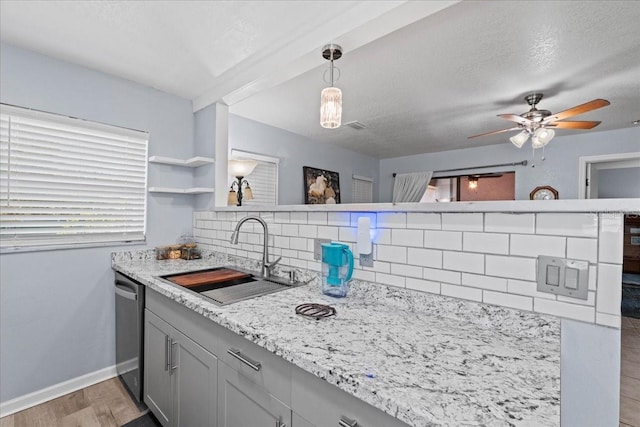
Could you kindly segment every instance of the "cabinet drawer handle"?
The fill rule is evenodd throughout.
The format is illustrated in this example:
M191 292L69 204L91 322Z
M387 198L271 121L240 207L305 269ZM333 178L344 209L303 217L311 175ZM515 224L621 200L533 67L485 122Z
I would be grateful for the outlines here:
M239 360L251 368L256 371L260 371L261 367L261 363L252 360L246 356L242 354L239 350L235 349L232 348L227 351L230 355Z
M356 420L352 420L348 418L344 417L340 417L338 424L341 427L357 427L358 424Z
M170 365L169 367L170 373L174 371L177 367L177 365L173 365L174 361L173 350L173 345L174 347L177 343L177 341L174 341L172 338L170 341L170 347L169 351L170 355Z
M170 342L170 338L167 334L165 337L165 366L163 370L168 371L171 365L170 354L170 345L169 340Z

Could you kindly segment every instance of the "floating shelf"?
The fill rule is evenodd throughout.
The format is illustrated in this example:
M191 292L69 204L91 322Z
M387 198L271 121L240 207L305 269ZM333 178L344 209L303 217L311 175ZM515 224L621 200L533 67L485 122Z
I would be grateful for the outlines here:
M214 163L214 159L212 158L197 156L186 160L168 157L158 156L149 156L149 162L153 163L157 163L171 165L195 168L201 166Z
M215 189L211 188L197 187L184 189L180 188L162 187L149 187L148 190L149 192L162 193L185 194L198 194L213 193Z

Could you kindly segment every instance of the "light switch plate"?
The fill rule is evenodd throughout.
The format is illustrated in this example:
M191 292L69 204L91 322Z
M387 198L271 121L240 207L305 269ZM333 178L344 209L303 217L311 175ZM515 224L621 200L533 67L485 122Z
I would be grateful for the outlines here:
M538 256L537 275L537 290L543 292L586 300L588 299L588 283L589 265L588 261L567 259L545 256Z
M322 256L322 246L320 246L324 243L330 243L331 241L330 239L316 238L314 240L314 260L318 260L317 261L321 260Z

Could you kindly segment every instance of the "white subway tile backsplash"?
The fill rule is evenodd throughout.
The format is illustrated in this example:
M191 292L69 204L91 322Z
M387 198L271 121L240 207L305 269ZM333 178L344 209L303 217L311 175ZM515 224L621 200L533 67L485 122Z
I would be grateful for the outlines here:
M623 216L619 213L600 213L599 245L599 262L603 262L615 264L621 264L623 257L623 233L624 229Z
M567 240L567 258L571 259L584 260L588 261L591 263L596 263L598 255L598 239L575 238L569 237Z
M485 267L484 262L484 255L482 254L458 252L443 251L443 269L456 271L460 271L483 274Z
M453 285L442 283L441 286L441 294L447 296L482 302L482 290L478 289L461 286Z
M350 227L350 212L328 212L328 219L327 224L331 226L335 226Z
M290 212L275 212L274 218L274 222L279 223L289 223L290 221Z
M414 229L429 229L440 230L442 226L441 225L441 217L439 213L413 213L409 212L407 215L407 227Z
M299 225L298 230L299 236L302 237L310 239L318 237L317 236L317 226L315 225Z
M620 314L621 299L622 265L618 264L610 264L598 263L597 294L596 308L598 312L616 315Z
M533 234L535 231L536 218L535 214L518 214L496 213L486 213L484 216L484 231L495 233L508 233L529 234Z
M434 231L428 230L424 232L424 246L427 248L441 249L456 250L462 250L462 233L455 231Z
M313 225L327 225L328 223L328 217L327 212L308 212L308 224Z
M343 242L356 242L356 235L357 237L356 229L351 227L339 227L339 240Z
M350 226L353 227L357 227L358 223L358 218L363 217L368 217L370 220L370 225L371 229L373 229L377 228L377 214L372 212L359 212L357 213L351 213L350 218Z
M566 253L566 238L562 237L531 235L512 234L510 241L510 255L517 255L535 257L539 255L546 255L564 258Z
M377 224L378 228L406 228L407 220L407 213L400 213L380 212L377 216Z
M339 229L338 227L328 226L318 226L317 231L317 237L319 238L323 238L333 240L338 240L339 238Z
M588 296L587 300L580 299L559 295L557 297L557 301L570 303L582 305L595 306L596 294L595 292L588 292Z
M385 261L399 263L406 263L407 259L407 248L403 247L399 247L384 245L377 245L377 259L381 261Z
M355 269L354 269L352 277L355 279L371 282L375 282L376 281L375 276L376 273L372 271L368 270L367 271L357 268Z
M408 264L420 266L425 267L438 268L442 268L442 250L437 250L416 248L408 247L408 258L407 260Z
M547 314L589 322L593 323L595 320L595 309L592 307L562 302L539 298L534 298L534 311L540 313Z
M299 234L299 229L297 224L283 224L282 227L282 234L285 236L293 236L297 237Z
M274 236L274 246L280 248L284 248L289 249L290 247L290 237Z
M597 312L596 313L596 323L600 325L611 327L619 329L621 328L621 315L615 315Z
M475 274L463 273L461 283L463 285L501 292L507 292L507 279Z
M397 246L402 246L423 247L424 239L423 233L421 230L401 229L391 229L391 244Z
M558 236L593 237L597 237L598 233L598 218L597 214L578 213L540 213L536 215L536 234L542 234Z
M440 282L435 282L424 280L412 278L407 278L405 286L410 289L437 294L441 293L440 292Z
M403 264L399 264L391 263L391 273L395 275L400 275L408 277L421 278L423 277L423 271L422 267L414 266Z
M441 213L442 226L442 230L465 231L483 231L483 213Z
M423 268L423 278L427 280L438 282L443 282L453 284L461 284L461 273L446 270L427 268Z
M523 310L527 310L529 311L533 310L533 298L531 297L516 295L512 295L505 293L484 290L483 293L483 297L482 301L485 303L491 304Z
M302 224L307 224L308 221L307 216L307 212L291 212L290 215L290 221L291 223Z
M492 276L502 277L525 280L534 281L536 280L536 259L530 258L523 258L492 255L486 255L485 261L486 269L486 274Z
M307 250L307 238L291 237L290 240L290 249L300 250L305 251Z
M374 243L374 263L372 268L360 266L357 259L353 278L493 304L565 317L620 328L622 214L608 214L542 213L538 214L395 212L259 212L260 216L268 222L270 234L269 244L272 257L282 256L281 265L320 271L321 263L313 259L314 238L322 238L345 242L352 250L355 246L357 218L363 216L371 217ZM244 225L238 246L229 244L231 231L238 220L255 212L195 212L193 233L201 247L256 260L261 259L263 234L260 225L251 222ZM587 301L538 292L536 282L536 257L541 254L589 261L589 292Z
M597 266L589 266L588 291L596 291L597 289Z
M405 278L401 276L385 274L383 273L376 273L376 282L388 285L399 287L405 287Z
M467 252L475 252L499 254L509 254L509 234L491 233L469 232L463 232L463 250Z
M387 244L387 245L391 244L391 229L376 229L375 231L374 229L373 243L376 244Z

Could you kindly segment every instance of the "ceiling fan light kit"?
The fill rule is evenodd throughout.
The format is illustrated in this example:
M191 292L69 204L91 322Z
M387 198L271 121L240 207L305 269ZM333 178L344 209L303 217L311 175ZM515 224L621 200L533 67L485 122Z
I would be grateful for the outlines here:
M531 136L532 146L534 150L538 148L543 148L555 137L555 131L550 128L561 129L592 129L602 122L596 121L562 121L564 119L610 105L609 101L602 99L595 99L586 103L576 106L558 113L554 114L547 110L540 110L535 107L543 97L543 93L532 93L524 98L528 105L532 108L523 114L501 114L497 116L516 123L518 127L489 132L468 137L470 138L492 135L515 130L521 130L518 134L509 138L512 144L520 149Z
M341 46L334 44L328 44L323 47L322 56L330 62L329 70L330 78L329 82L331 86L323 89L321 93L320 123L323 128L333 129L340 127L341 123L342 105L342 91L334 86L334 61L342 57L342 50Z

